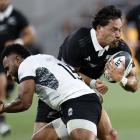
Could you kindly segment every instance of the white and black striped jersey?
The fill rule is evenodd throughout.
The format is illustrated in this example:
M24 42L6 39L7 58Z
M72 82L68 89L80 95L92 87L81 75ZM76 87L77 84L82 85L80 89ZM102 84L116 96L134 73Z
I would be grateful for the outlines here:
M25 28L30 25L29 24L29 23L27 19L23 14L24 13L22 13L16 9L11 5L9 5L5 11L1 12L0 17L0 54L4 48L6 42L10 40L14 40L20 37L21 34L24 28Z
M25 16L19 11L16 9L11 5L10 5L2 12L1 10L0 15L0 52L1 54L5 46L5 43L8 41L14 40L18 38L20 38L21 34L23 30L24 29L29 26L29 23ZM0 61L0 73L3 72L4 72L4 68L3 68L1 60Z
M59 52L58 59L63 60L68 64L74 67L80 67L80 72L90 77L95 79L100 77L103 74L104 70L105 64L110 57L112 55L119 51L126 51L130 53L131 54L130 50L126 43L120 41L116 47L112 48L111 48L108 46L102 47L98 42L96 37L96 33L94 29L84 28L80 28L65 39L63 44L61 46Z
M36 92L40 99L50 106L52 108L56 110L59 110L60 105L64 102L69 99L78 97L83 95L88 94L95 92L86 85L81 79L77 73L75 73L73 68L68 66L62 62L53 57L54 56L46 55L39 54L37 55L33 55L26 58L20 65L18 71L18 78L20 83L25 80L30 79L34 79L36 83Z

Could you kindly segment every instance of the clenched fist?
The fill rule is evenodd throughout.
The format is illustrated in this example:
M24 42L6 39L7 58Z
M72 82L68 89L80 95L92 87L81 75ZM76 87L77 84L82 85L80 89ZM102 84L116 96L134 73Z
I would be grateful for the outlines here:
M102 80L98 79L96 81L96 90L102 94L105 94L108 90L108 86L106 85L105 84Z

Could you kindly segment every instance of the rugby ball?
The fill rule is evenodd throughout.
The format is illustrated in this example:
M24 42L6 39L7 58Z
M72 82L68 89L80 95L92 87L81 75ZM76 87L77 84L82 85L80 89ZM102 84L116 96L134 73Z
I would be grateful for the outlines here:
M119 51L121 52L118 52L111 56L107 62L109 62L113 59L114 62L117 69L121 68L123 64L125 68L124 67L125 71L124 69L124 75L122 75L126 77L128 75L132 68L133 64L133 60L131 56L128 52L124 51ZM110 82L117 82L113 80L109 74L107 69L105 66L104 73L104 77Z

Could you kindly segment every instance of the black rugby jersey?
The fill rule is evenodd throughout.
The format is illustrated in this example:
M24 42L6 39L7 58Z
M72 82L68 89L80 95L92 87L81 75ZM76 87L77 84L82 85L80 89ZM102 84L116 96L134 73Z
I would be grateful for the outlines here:
M58 59L64 60L67 63L74 67L80 67L80 72L92 78L96 79L100 77L103 74L105 65L110 56L119 51L126 51L130 53L131 54L129 47L123 42L119 42L119 43L116 47L112 48L107 49L109 50L105 50L102 56L99 56L99 51L96 51L95 47L93 44L90 33L91 29L87 28L80 28L65 39L63 44L61 46L59 52Z
M20 37L20 35L23 29L29 25L28 21L27 20L23 14L17 10L15 9L13 9L13 10L9 16L7 17L2 21L0 21L0 53L1 53L4 47L4 45L6 42L6 41L10 40L14 40Z

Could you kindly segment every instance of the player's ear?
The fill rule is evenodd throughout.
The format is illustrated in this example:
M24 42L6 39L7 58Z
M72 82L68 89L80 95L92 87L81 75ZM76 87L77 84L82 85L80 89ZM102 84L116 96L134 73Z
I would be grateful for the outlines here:
M102 29L102 26L101 25L97 25L96 30L98 31Z
M19 65L21 62L21 57L17 55L16 56L16 61Z

